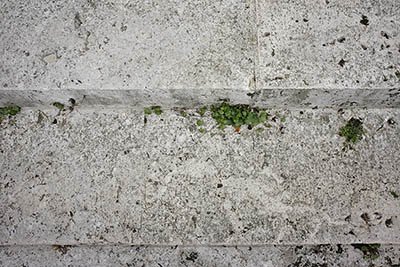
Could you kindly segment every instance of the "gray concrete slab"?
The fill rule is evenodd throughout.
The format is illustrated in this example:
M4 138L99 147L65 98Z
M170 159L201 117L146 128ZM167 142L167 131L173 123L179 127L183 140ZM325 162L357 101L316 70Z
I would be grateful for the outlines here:
M400 56L399 47L399 4L397 0L373 1L303 1L245 0L203 1L88 1L80 0L72 3L64 2L3 1L0 12L0 50L0 105L12 103L24 106L48 105L53 101L65 101L72 97L81 100L82 105L122 105L127 106L157 104L170 107L181 106L192 107L203 104L210 104L221 98L243 103L255 101L260 105L272 108L335 107L365 107L374 108L399 107Z
M245 266L254 267L258 266L269 267L320 266L336 266L361 267L373 266L390 267L397 266L400 262L399 255L400 251L398 245L383 245L367 254L351 245L327 245L305 246L270 246L202 247L185 247L129 246L118 245L114 246L40 246L0 247L0 265L5 266L25 266L29 267L42 266L162 266Z
M0 133L0 191L0 241L2 245L21 244L148 244L252 244L399 243L400 231L399 211L400 113L397 109L375 110L346 110L339 112L332 110L271 110L268 125L252 130L243 128L239 134L229 127L222 134L208 114L203 117L205 133L200 132L195 122L201 117L190 109L186 118L177 111L167 111L160 115L144 116L142 111L126 110L87 110L77 106L73 112L52 110L25 110L17 116L2 121ZM351 117L362 119L365 131L363 139L349 148L338 134L339 129Z
M229 88L244 89L254 78L254 68L256 45L255 6L252 1L244 0L202 1L120 1L90 1L80 0L72 2L3 1L1 11L1 30L0 83L2 89L34 90L87 89L150 89L154 90L169 89L189 89L196 88L217 89Z
M350 89L377 88L398 88L400 79L400 52L399 48L400 38L399 32L400 28L400 1L351 1L341 0L337 1L319 0L291 1L259 0L257 8L259 15L259 50L260 56L257 80L257 88L311 88L334 89L343 88Z

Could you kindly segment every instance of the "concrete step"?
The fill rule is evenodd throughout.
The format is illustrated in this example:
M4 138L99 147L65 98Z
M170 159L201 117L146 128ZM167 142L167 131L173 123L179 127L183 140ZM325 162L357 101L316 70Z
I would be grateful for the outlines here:
M5 267L24 266L30 267L41 266L152 266L158 267L175 266L203 266L210 267L214 266L283 267L310 266L365 267L375 266L386 267L400 266L400 245L338 245L292 246L235 246L231 247L205 246L187 247L175 246L168 247L160 246L126 246L122 245L106 246L89 245L85 246L14 246L0 247L0 264Z
M85 105L137 105L160 104L164 106L191 106L213 103L220 98L229 98L233 101L280 108L289 107L400 107L400 101L399 0L367 1L330 1L316 0L295 1L253 0L193 1L162 0L152 1L133 0L129 1L115 0L61 2L13 0L3 1L0 12L0 67L0 106L12 103L24 106L33 106L65 101L72 97Z
M194 110L166 110L160 115L144 115L143 110L90 110L78 106L71 110L35 110L23 109L20 114L2 121L0 133L0 245L47 245L114 244L141 245L145 244L174 245L252 245L279 244L284 245L369 243L399 244L400 240L400 169L400 109L342 110L321 109L309 110L269 110L269 119L265 124L250 130L243 126L239 133L230 126L221 132L208 112L202 116ZM364 133L361 141L349 144L337 133L352 117L362 120Z

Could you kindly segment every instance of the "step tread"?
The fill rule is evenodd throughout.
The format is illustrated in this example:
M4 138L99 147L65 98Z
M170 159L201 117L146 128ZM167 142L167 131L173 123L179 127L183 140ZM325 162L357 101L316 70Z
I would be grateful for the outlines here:
M400 243L399 193L400 110L346 110L341 113L333 110L271 110L268 125L262 132L242 128L239 134L229 127L222 134L208 113L203 117L192 110L186 118L177 111L166 111L159 116L155 115L144 116L142 111L120 110L88 110L77 108L71 112L26 110L17 116L2 122L0 133L0 190L0 240L1 244L139 244L252 244L391 243ZM337 131L352 117L362 119L365 132L363 139L349 149ZM205 133L201 133L195 122L200 119L204 121Z
M0 247L0 264L5 267L10 266L105 266L189 266L245 266L254 267L258 266L269 267L323 266L336 267L344 266L349 267L368 267L372 266L389 267L399 266L400 245L382 245L378 247L366 244L363 248L347 245L286 246L262 246L230 247L181 247L177 246L165 247L143 246L123 246L119 245L111 246L54 246Z

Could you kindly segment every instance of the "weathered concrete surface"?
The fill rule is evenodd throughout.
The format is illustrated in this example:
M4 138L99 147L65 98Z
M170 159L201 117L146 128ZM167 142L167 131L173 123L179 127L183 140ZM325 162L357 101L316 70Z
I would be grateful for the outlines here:
M380 1L314 0L296 1L258 0L259 26L259 47L260 55L258 79L258 88L278 87L283 88L315 88L332 89L343 88L347 89L370 88L386 88L399 87L400 73L400 2L388 0Z
M369 267L373 266L386 267L394 267L400 264L400 250L398 245L383 245L376 250L374 256L366 255L360 250L350 245L319 245L315 246L256 246L222 247L184 247L174 246L170 247L138 246L34 246L0 247L0 264L5 267L24 266L30 267L41 266L162 266L203 266L208 267L215 266L282 267L311 266L345 267Z
M0 105L12 103L24 106L48 105L53 101L66 101L70 96L81 100L86 96L82 104L129 105L157 103L169 107L212 103L218 98L228 98L242 102L255 101L267 106L280 108L291 107L400 107L400 71L399 0L373 1L331 1L319 0L293 1L259 0L187 1L106 1L79 0L74 2L52 1L2 1L0 11Z
M252 1L242 0L204 1L181 1L177 0L149 1L136 0L132 1L92 1L80 0L72 2L66 1L24 1L3 1L1 5L1 48L3 52L0 58L1 74L0 83L3 88L27 90L36 89L154 89L219 88L246 88L254 76L254 66L256 46L255 7Z
M161 116L152 115L145 118L141 111L119 110L113 111L85 110L78 107L71 112L26 110L18 116L2 121L0 133L0 243L4 245L21 244L155 244L253 244L392 243L400 243L399 163L400 159L400 111L395 109L379 110L346 110L339 113L333 110L271 110L271 119L262 131L242 129L240 135L229 128L222 134L207 113L204 118L206 133L200 133L195 123L199 116L192 110L186 118L175 111L164 112ZM349 149L338 134L339 128L351 117L362 118L366 132L363 139Z

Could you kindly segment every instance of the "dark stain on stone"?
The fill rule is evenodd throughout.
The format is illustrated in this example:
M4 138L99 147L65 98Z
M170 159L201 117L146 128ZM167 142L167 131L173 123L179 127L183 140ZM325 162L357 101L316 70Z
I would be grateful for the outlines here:
M381 36L382 36L387 39L389 39L390 38L388 34L386 32L382 31L381 32Z
M345 67L344 66L346 62L344 59L341 59L338 63L341 67Z
M220 182L218 185L217 183L217 188L222 188L223 186L222 182L221 184Z
M342 38L338 38L337 40L339 43L343 43L346 39L345 37L340 37Z
M196 252L191 252L186 258L187 261L190 261L195 262L198 257L198 253Z
M364 221L365 223L369 225L370 219L368 214L367 213L363 213L361 216L361 217Z
M391 126L396 124L396 123L393 118L389 118L387 121L388 125L392 125Z
M363 15L362 16L362 20L361 18L360 23L366 26L368 26L369 25L369 21L367 16Z
M62 254L63 255L65 255L67 253L71 246L65 245L53 245L53 249L58 252Z
M74 25L75 29L79 29L82 24L82 21L80 17L79 13L76 13L74 19Z
M393 222L391 218L390 218L386 220L385 219L385 223L386 227L391 228L393 224Z

